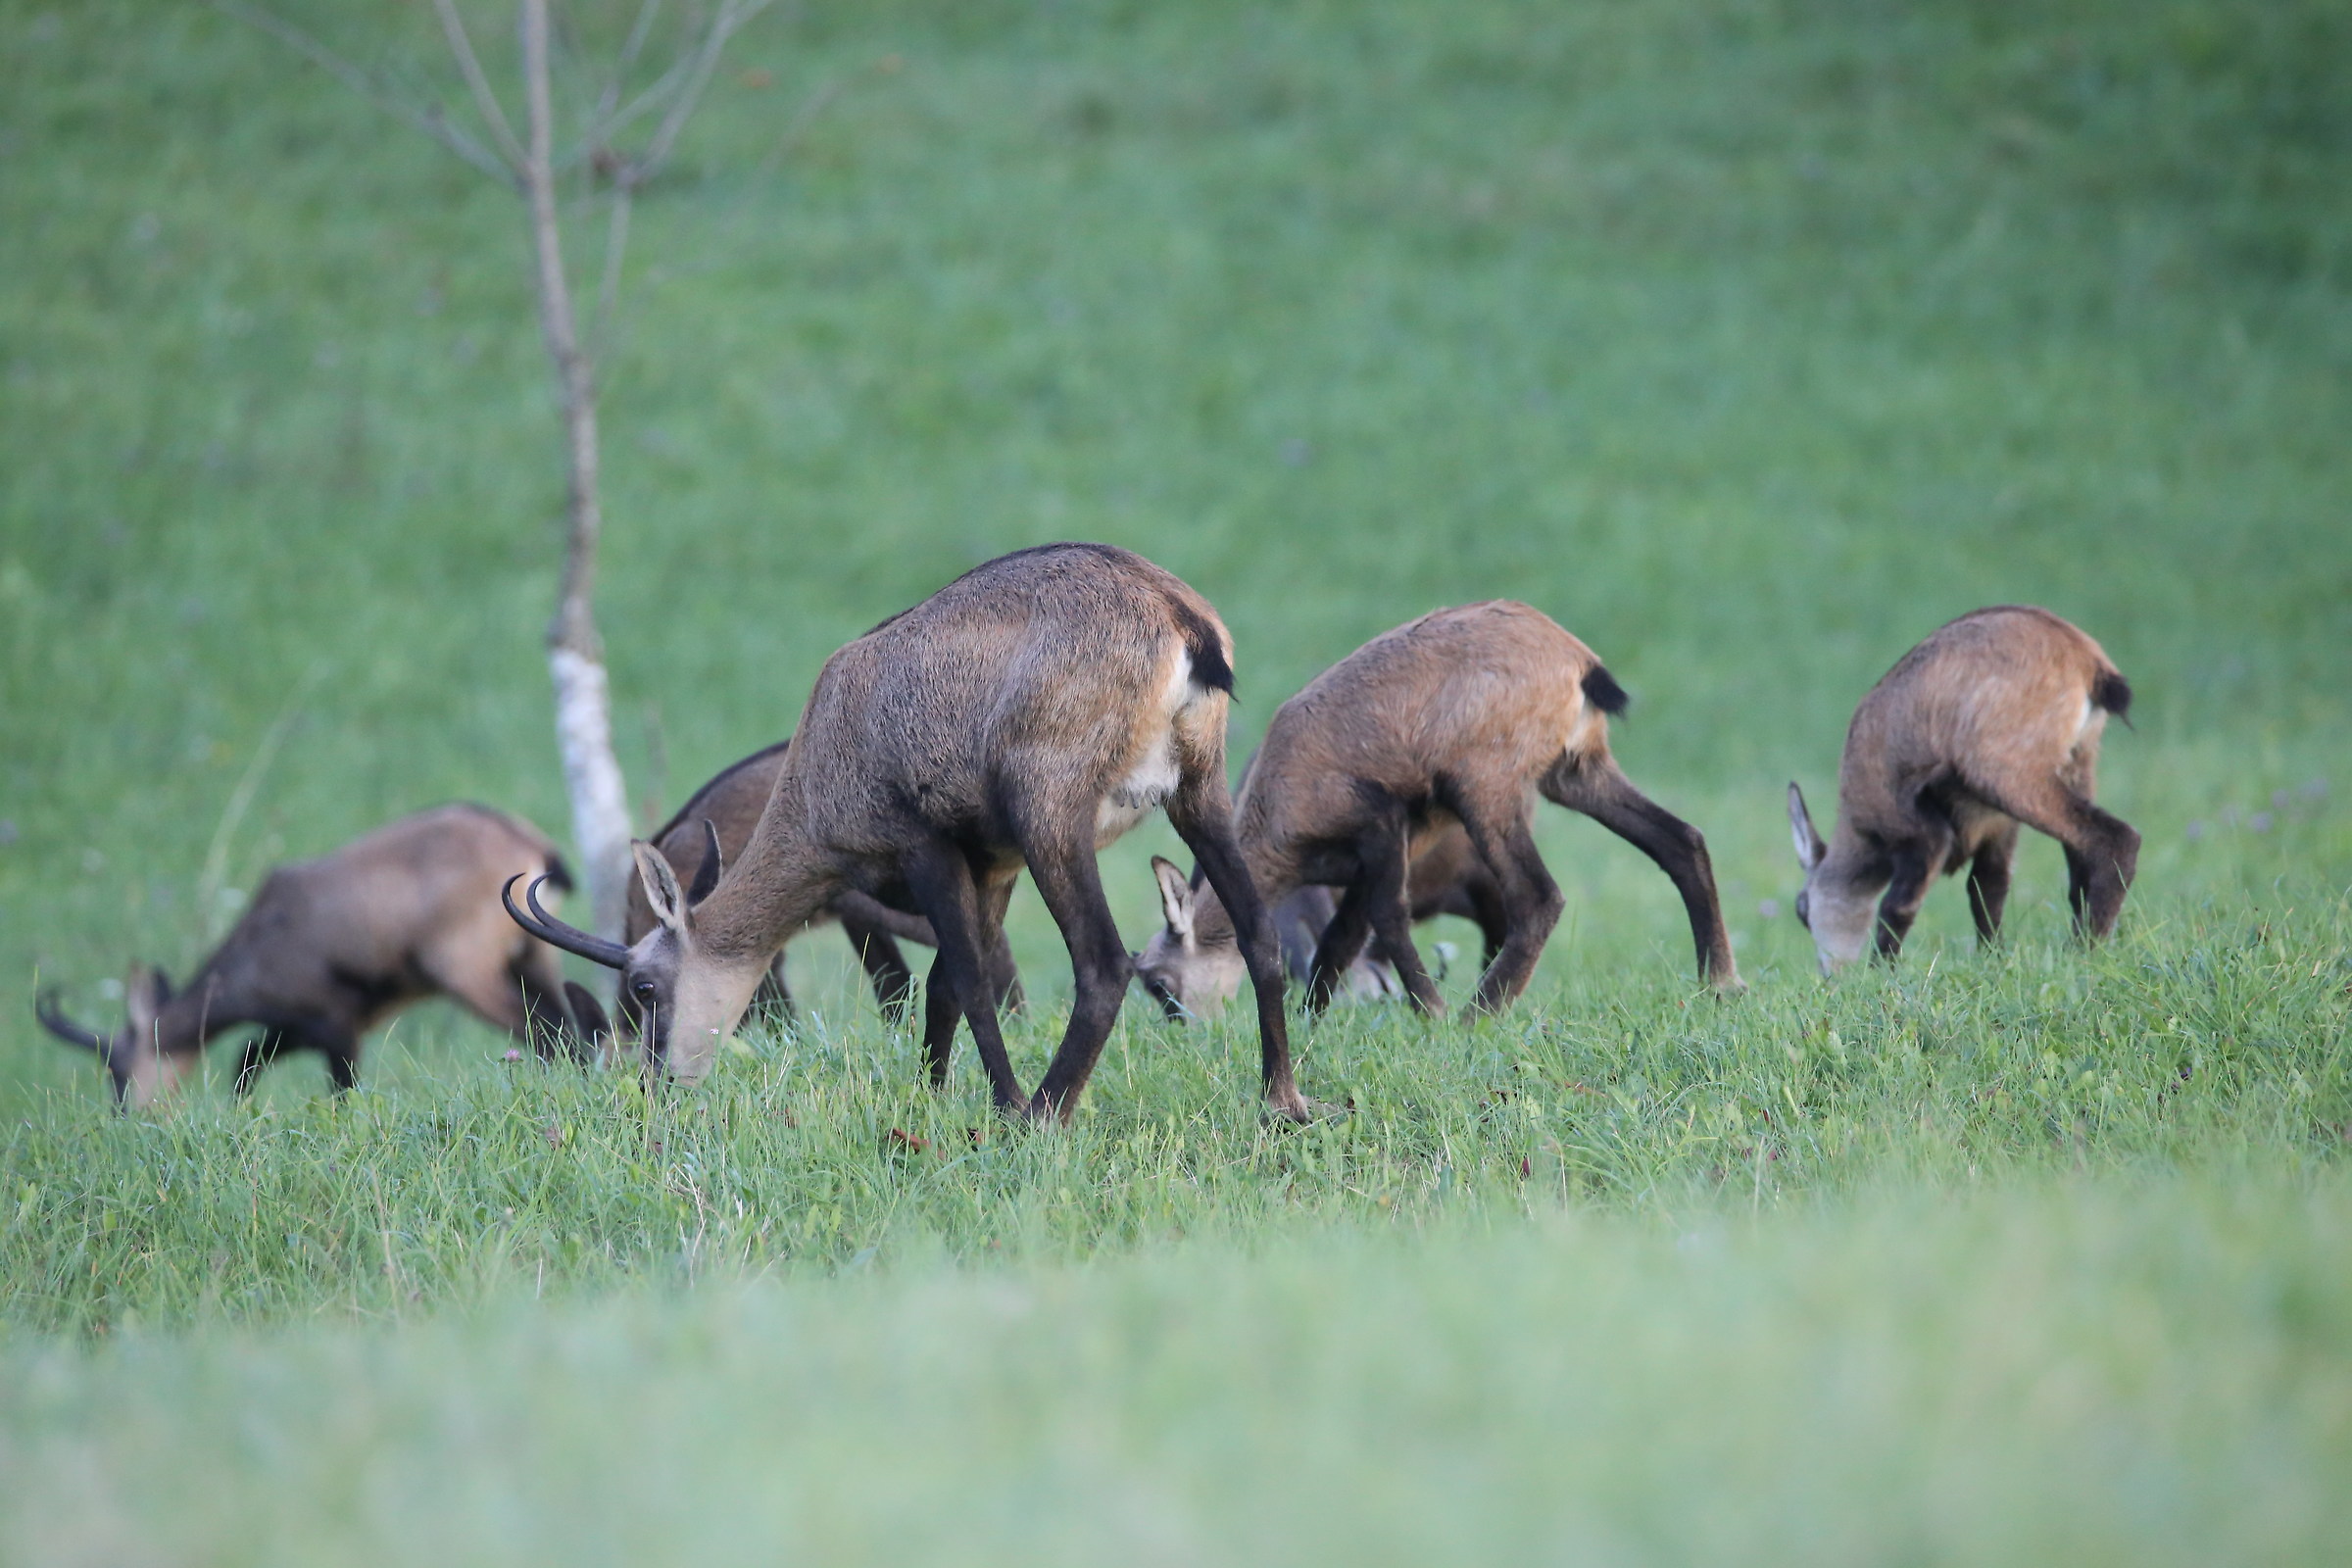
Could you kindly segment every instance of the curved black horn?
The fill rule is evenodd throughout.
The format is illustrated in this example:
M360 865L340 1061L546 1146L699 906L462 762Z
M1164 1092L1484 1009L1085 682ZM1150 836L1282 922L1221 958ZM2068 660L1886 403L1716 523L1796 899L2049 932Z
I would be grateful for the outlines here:
M54 991L44 991L37 996L35 1002L36 1017L46 1030L63 1042L106 1055L111 1051L111 1040L74 1023L59 1010Z
M717 832L710 818L705 817L702 822L705 829L705 858L698 869L687 895L687 905L691 907L703 902L716 886L722 870L721 852Z
M527 915L514 902L511 889L528 873L517 873L502 887L502 902L511 917L526 932L553 946L616 970L624 966L629 953L624 945L596 937L551 917L542 907L537 897L538 887L550 879L545 875L537 877L526 890Z

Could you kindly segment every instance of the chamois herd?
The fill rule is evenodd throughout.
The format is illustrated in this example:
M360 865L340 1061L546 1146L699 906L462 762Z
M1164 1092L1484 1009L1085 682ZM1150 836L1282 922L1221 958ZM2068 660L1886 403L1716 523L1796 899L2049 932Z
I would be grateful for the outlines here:
M1342 996L1396 995L1426 1015L1446 1006L1411 938L1414 922L1446 912L1476 921L1486 950L1471 1011L1504 1010L1524 989L1564 903L1531 832L1538 797L1591 816L1652 858L1682 896L1701 977L1720 993L1741 989L1702 834L1639 791L1611 756L1607 725L1628 698L1594 652L1533 607L1502 600L1437 611L1372 639L1280 707L1232 797L1225 742L1235 664L1231 635L1200 594L1142 557L1104 545L1060 543L985 563L840 650L824 664L793 736L720 772L635 855L624 941L565 925L551 907L571 881L552 842L523 820L477 806L448 806L396 821L328 856L272 871L220 947L177 989L151 967L132 973L123 1027L106 1035L71 1021L45 994L35 1009L50 1033L98 1054L123 1105L147 1105L185 1078L215 1037L247 1029L236 1090L286 1050L319 1051L337 1090L354 1084L363 1037L409 1003L445 994L547 1055L628 1060L691 1084L751 1006L790 1012L781 951L809 925L839 923L894 1022L911 1014L918 991L902 943L935 949L919 1000L927 1073L945 1083L959 1023L968 1027L1001 1113L1068 1118L1134 982L1174 1020L1215 1015L1249 980L1261 1047L1261 1090L1270 1114L1298 1121L1320 1112L1294 1081L1285 983L1300 981L1310 1014ZM1793 783L1788 803L1804 887L1795 904L1826 974L1865 955L1893 959L1935 875L1963 868L1980 940L1997 936L2021 822L2063 844L2077 929L2087 940L2109 933L2133 874L2139 836L2094 804L2094 763L2106 718L2127 714L2131 688L2094 640L2045 610L2003 606L1961 616L1908 652L1856 709L1839 767L1838 823L1825 842ZM1076 982L1067 1029L1035 1093L1021 1092L998 1021L1022 996L1003 928L1008 897L1024 869L1062 932ZM1140 955L1125 950L1098 875L1097 853L1160 808L1196 858L1192 872L1154 858L1161 926ZM614 1009L560 974L557 949L618 971Z

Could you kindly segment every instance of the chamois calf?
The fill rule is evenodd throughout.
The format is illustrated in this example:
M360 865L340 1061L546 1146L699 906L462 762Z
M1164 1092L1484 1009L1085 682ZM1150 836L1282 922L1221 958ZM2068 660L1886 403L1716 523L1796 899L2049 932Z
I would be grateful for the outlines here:
M959 1011L970 1026L999 1110L1068 1117L1114 1021L1133 970L1100 885L1096 853L1161 806L1228 906L1257 996L1264 1098L1275 1113L1301 1120L1313 1113L1292 1079L1277 944L1235 839L1224 770L1226 715L1233 683L1230 637L1207 602L1174 575L1122 549L1062 543L1015 553L981 565L835 653L820 672L763 811L742 855L691 897L660 851L639 843L635 858L657 927L631 947L601 940L508 902L524 929L622 972L622 991L645 1015L648 1058L683 1081L702 1079L784 942L848 889L914 902L940 940L925 995L925 1054L932 1082L945 1081ZM1004 1050L984 956L994 949L1014 878L1025 865L1064 936L1076 970L1071 1021L1034 1098L1024 1102Z
M2095 764L2106 717L2127 715L2132 689L2096 641L2065 620L2038 607L1996 607L1976 612L1942 626L1903 657L1862 700L1851 722L1839 767L1839 818L1828 844L1816 832L1797 784L1789 784L1788 807L1796 856L1807 877L1794 910L1813 935L1824 974L1861 957L1876 921L1876 952L1889 961L1897 955L1934 876L1970 866L1970 901L1981 944L1994 940L2000 927L2021 820L2059 840L2064 847L2077 932L2094 941L2111 931L2135 869L2140 838L2128 824L2093 805Z
M1371 933L1419 1010L1439 1013L1444 1005L1411 942L1412 892L1429 866L1428 890L1470 903L1472 885L1492 888L1496 942L1474 997L1477 1011L1499 1011L1522 992L1564 903L1532 839L1536 795L1592 816L1650 856L1674 881L1687 906L1701 973L1722 991L1740 987L1702 835L1639 793L1608 753L1606 715L1624 710L1626 696L1590 649L1534 608L1498 600L1436 612L1377 637L1319 676L1275 713L1236 810L1250 877L1264 898L1278 902L1304 883L1345 889L1313 960L1308 1005L1321 1009ZM1165 925L1136 961L1144 984L1172 1015L1212 1013L1233 994L1239 969L1226 912L1165 860L1155 861Z
M355 1085L363 1038L395 1011L440 993L549 1055L560 1039L575 1054L582 1045L566 1011L559 960L548 945L515 931L501 911L499 890L514 874L532 874L564 889L571 881L551 840L518 817L461 803L397 819L325 857L271 870L227 937L179 990L152 966L135 968L126 987L127 1023L111 1038L70 1021L48 994L36 1000L37 1018L58 1039L96 1052L112 1073L119 1104L143 1107L173 1089L198 1063L205 1047L222 1032L259 1025L244 1047L234 1089L246 1095L260 1069L288 1050L318 1050L337 1092Z
M766 805L791 741L782 741L739 760L707 781L650 840L690 888L709 868L714 880L722 863L740 858ZM932 926L917 912L890 906L855 889L844 891L812 924L838 921L859 958L885 1013L894 1023L905 1019L915 984L898 941L906 940L936 948ZM623 939L631 945L651 933L657 923L642 881L631 880ZM751 1004L792 1013L792 1002L779 950ZM1007 946L1001 941L991 956L992 982L1002 1004L1019 1005L1018 982ZM634 1040L639 1023L628 995L619 998L624 1036Z

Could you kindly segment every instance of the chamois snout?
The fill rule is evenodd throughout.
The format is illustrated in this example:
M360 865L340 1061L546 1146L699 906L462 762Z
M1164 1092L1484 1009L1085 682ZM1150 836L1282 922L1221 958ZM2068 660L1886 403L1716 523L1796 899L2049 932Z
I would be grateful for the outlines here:
M1828 976L1862 957L1870 936L1874 904L1870 889L1853 887L1825 871L1829 849L1814 826L1799 787L1793 780L1788 787L1788 804L1796 857L1806 880L1793 902L1795 915L1814 937L1821 973Z

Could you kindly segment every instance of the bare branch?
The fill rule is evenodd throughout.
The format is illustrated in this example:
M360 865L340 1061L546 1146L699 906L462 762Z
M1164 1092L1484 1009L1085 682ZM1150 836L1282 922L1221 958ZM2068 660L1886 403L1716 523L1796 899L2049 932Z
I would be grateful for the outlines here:
M603 365L610 351L617 311L622 260L628 239L633 200L633 186L620 182L612 191L596 315L591 333L589 353L592 364Z
M444 34L475 101L476 108L502 154L519 170L527 159L484 74L453 0L434 0Z
M761 179L774 173L792 148L846 87L843 78L836 77L823 83L808 95L787 123L774 145L759 167L758 172Z
M216 10L280 40L382 111L435 140L468 164L506 184L517 184L521 176L517 165L505 163L461 128L447 120L437 104L420 109L395 98L372 76L274 14L231 0L211 0Z
M629 163L628 177L633 184L652 177L666 161L678 135L692 114L714 72L721 51L731 35L768 6L772 0L724 0L717 10L696 55L691 75L670 106L644 153Z
M601 146L609 135L608 126L615 114L624 78L636 62L661 8L662 0L643 0L632 27L616 59L590 122L588 141L592 147Z

